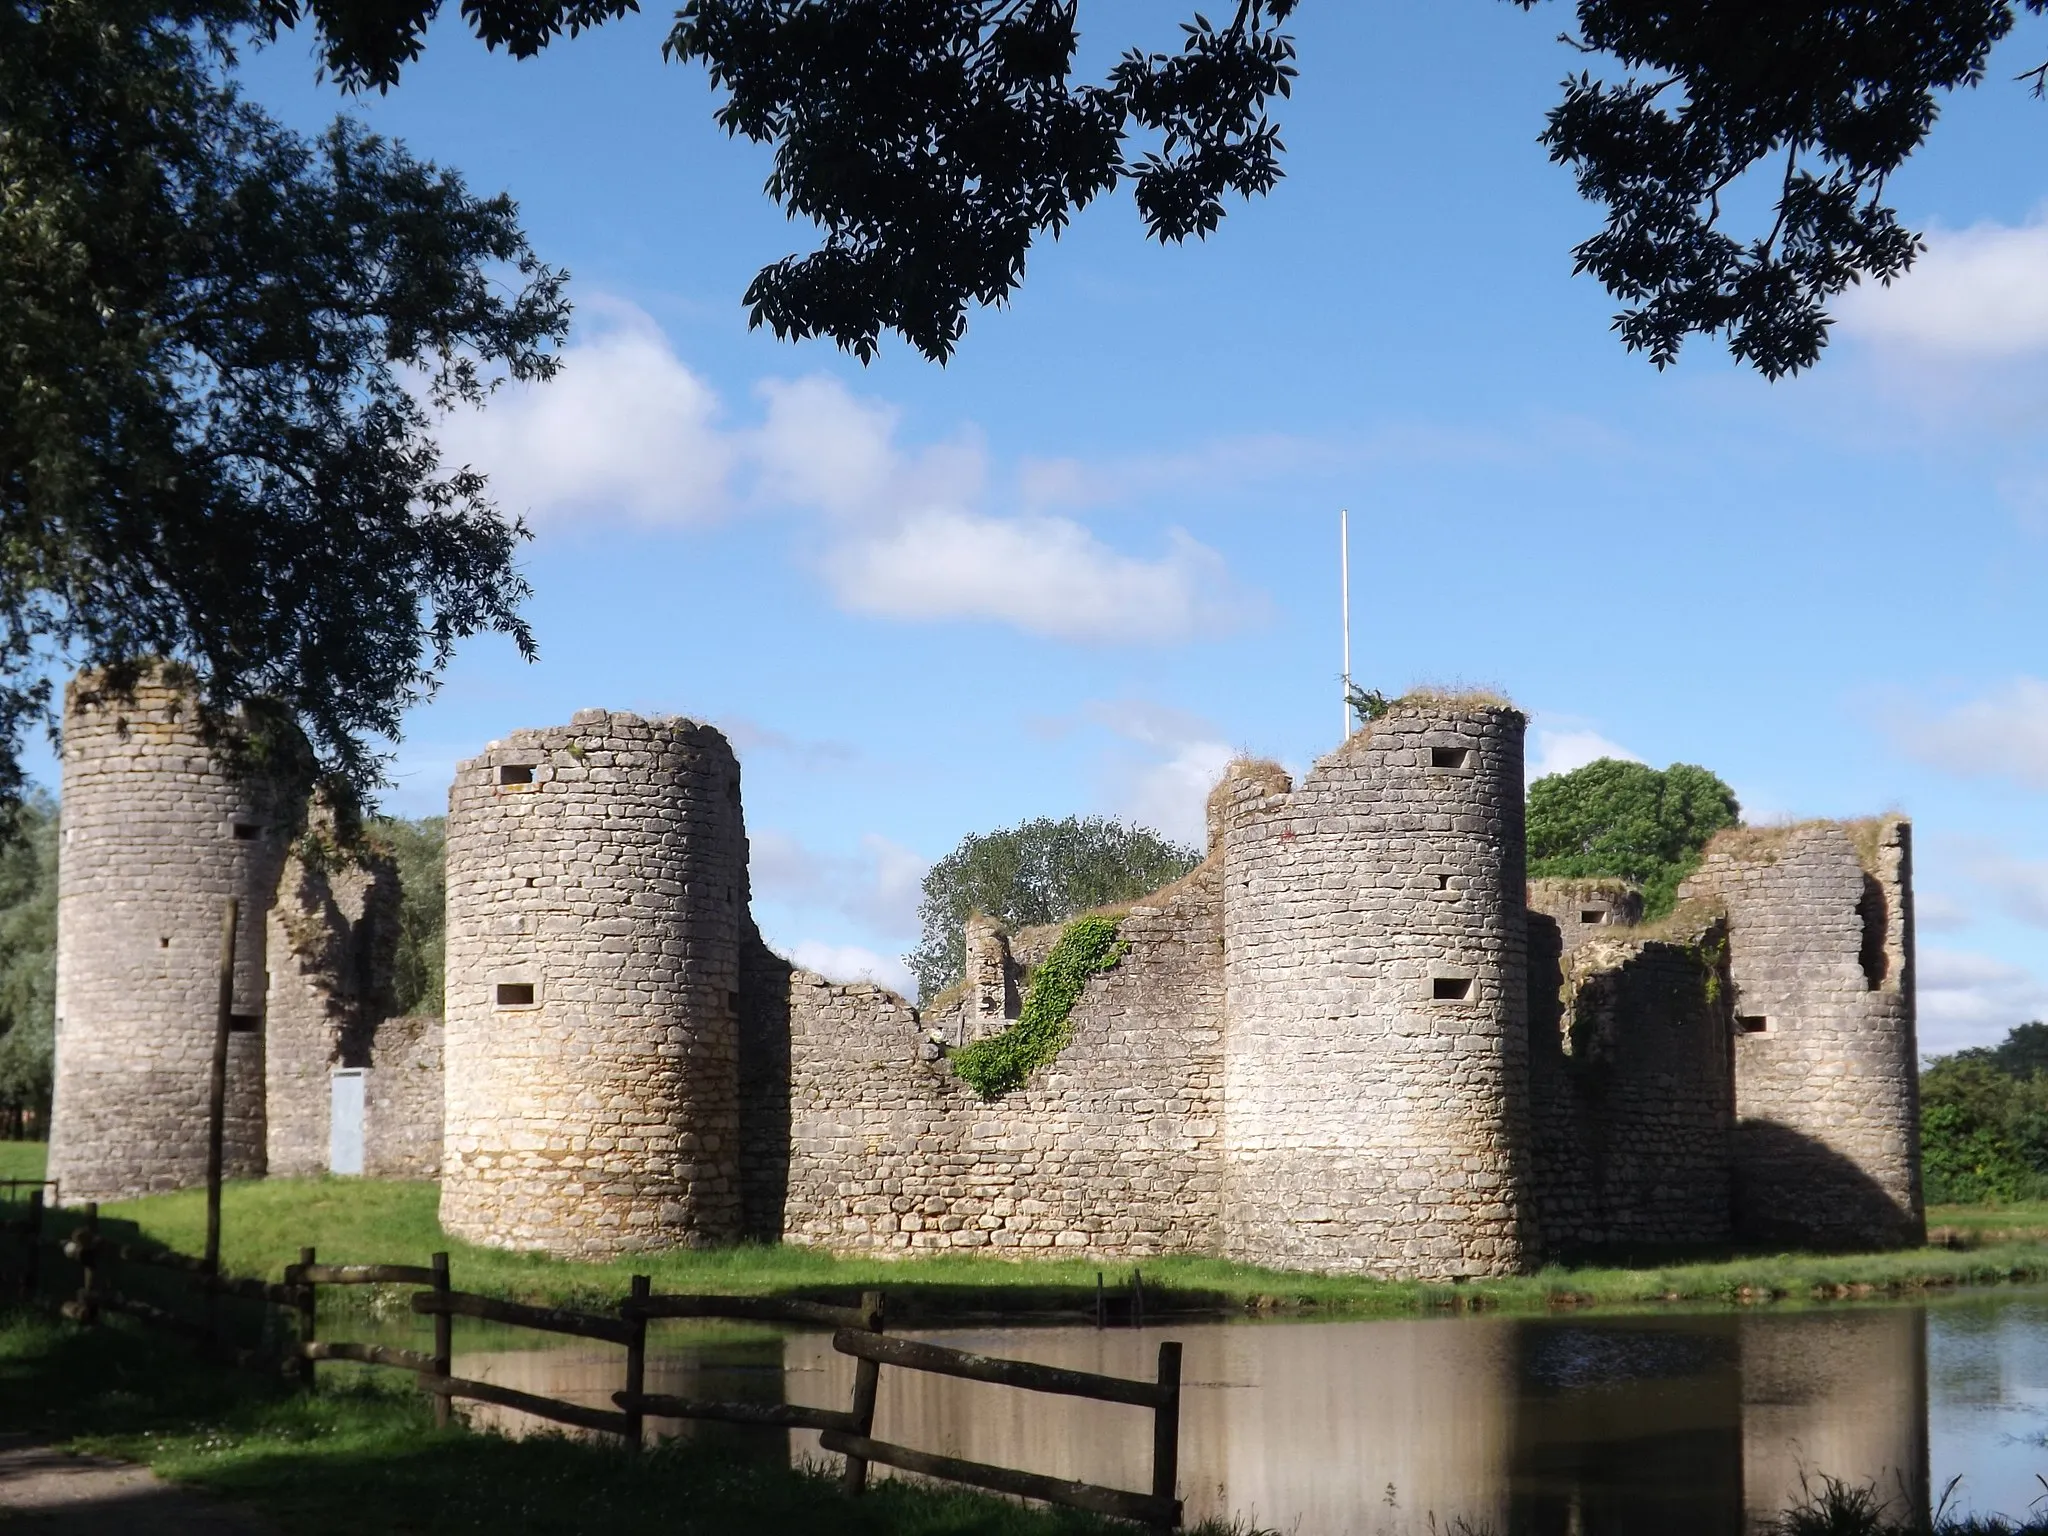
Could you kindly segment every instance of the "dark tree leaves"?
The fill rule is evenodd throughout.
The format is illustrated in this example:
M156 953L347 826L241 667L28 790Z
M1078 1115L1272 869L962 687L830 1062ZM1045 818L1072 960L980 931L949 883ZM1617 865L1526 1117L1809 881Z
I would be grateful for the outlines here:
M669 57L700 61L727 96L716 117L729 133L775 146L768 192L789 214L813 220L824 233L820 249L763 268L745 292L752 322L786 338L828 337L866 361L891 329L936 361L948 358L964 331L968 306L1001 304L1021 284L1028 247L1040 233L1059 234L1076 211L1128 179L1149 232L1162 241L1207 235L1222 220L1225 194L1264 194L1278 181L1281 144L1266 107L1292 90L1294 41L1278 31L1298 0L1226 0L1227 24L1196 15L1176 52L1127 51L1103 83L1074 80L1079 0L686 0L665 45ZM351 89L388 88L417 54L441 0L261 0L270 31L310 19L327 72ZM638 9L636 0L465 0L461 11L479 39L524 58L555 39ZM1136 130L1148 146L1134 155L1125 141Z
M885 329L900 333L930 359L946 360L964 332L969 304L1000 305L1021 282L1031 241L1043 231L1058 235L1075 212L1128 178L1149 231L1163 241L1208 234L1222 218L1224 193L1263 194L1278 180L1280 142L1264 108L1291 89L1294 42L1273 28L1293 10L1294 0L1240 0L1229 26L1190 22L1178 54L1126 53L1105 84L1074 83L1078 0L688 0L666 44L671 56L701 60L727 97L716 116L729 133L776 146L769 195L825 232L821 249L764 268L745 293L752 321L787 339L826 336L867 361ZM1132 126L1157 136L1157 147L1132 160L1124 141Z
M1884 200L1886 178L1923 142L1936 117L1938 93L1981 81L1988 52L2012 27L2019 4L2040 12L2048 0L1860 0L1684 0L1577 0L1576 46L1619 63L1626 78L1569 77L1542 139L1556 161L1574 167L1580 192L1609 210L1605 229L1575 248L1577 271L1593 273L1626 306L1615 323L1627 346L1665 367L1692 334L1722 336L1735 357L1773 378L1811 366L1828 340L1827 302L1864 278L1888 283L1909 268L1920 244ZM1769 225L1742 237L1725 228L1724 199L1752 168L1774 180Z
M94 667L168 656L191 667L209 708L223 712L261 700L303 729L323 767L361 785L376 777L369 737L395 735L402 710L428 692L459 637L499 630L530 651L513 553L524 531L493 509L479 474L440 465L423 402L481 404L490 372L545 379L567 322L562 275L534 258L507 198L476 199L458 178L345 121L309 142L236 96L217 37L249 19L242 11L168 12L126 0L0 1L0 489L0 726L10 773L21 727L47 703L39 675L52 652Z

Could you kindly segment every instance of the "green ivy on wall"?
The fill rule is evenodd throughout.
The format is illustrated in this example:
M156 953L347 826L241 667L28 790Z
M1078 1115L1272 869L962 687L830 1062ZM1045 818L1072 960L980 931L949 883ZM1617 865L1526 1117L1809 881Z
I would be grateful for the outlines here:
M1067 923L1043 964L1034 972L1018 1019L999 1034L968 1045L950 1056L953 1073L989 1102L1023 1085L1033 1071L1055 1060L1072 1035L1070 1012L1091 977L1115 967L1129 947L1118 939L1116 921L1107 917L1085 916Z

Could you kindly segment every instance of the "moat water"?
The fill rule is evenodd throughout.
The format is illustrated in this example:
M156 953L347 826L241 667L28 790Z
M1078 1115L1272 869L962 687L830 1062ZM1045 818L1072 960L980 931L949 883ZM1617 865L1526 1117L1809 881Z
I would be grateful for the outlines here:
M1949 1508L2021 1515L2047 1508L2048 1289L1965 1292L1931 1302L1643 1316L1461 1317L1351 1322L1202 1323L1133 1329L962 1327L910 1334L998 1355L1130 1376L1151 1376L1160 1340L1185 1343L1181 1486L1190 1520L1233 1515L1300 1536L1429 1536L1460 1528L1516 1535L1649 1532L1730 1536L1755 1530L1799 1498L1802 1475L1876 1483L1890 1499L1923 1509L1957 1478ZM938 1452L1136 1489L1149 1486L1149 1413L885 1368L876 1436ZM853 1371L823 1335L664 1325L650 1345L649 1389L682 1395L845 1406ZM621 1380L621 1350L466 1348L459 1323L457 1374L605 1407ZM712 1435L735 1455L826 1460L810 1433L664 1424L656 1432ZM479 1407L476 1413L517 1429L523 1417Z

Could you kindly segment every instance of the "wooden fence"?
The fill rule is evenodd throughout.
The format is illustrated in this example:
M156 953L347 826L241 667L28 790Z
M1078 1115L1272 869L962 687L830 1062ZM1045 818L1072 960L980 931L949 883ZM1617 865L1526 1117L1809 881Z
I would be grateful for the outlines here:
M48 1236L46 1206L37 1188L23 1217L0 1223L0 1234L22 1237L19 1293L32 1299L39 1291L43 1250L54 1247L78 1266L79 1286L61 1305L63 1315L90 1326L107 1310L186 1336L247 1366L290 1369L310 1387L318 1361L344 1361L408 1371L433 1401L435 1422L446 1425L456 1399L488 1403L582 1429L617 1435L630 1447L642 1447L648 1417L821 1430L821 1445L845 1458L843 1489L852 1496L864 1492L872 1463L1007 1494L1062 1504L1171 1531L1182 1523L1177 1481L1181 1345L1160 1345L1156 1380L1135 1380L995 1357L886 1335L882 1293L864 1292L858 1307L776 1297L654 1294L647 1276L636 1276L612 1315L524 1304L453 1290L447 1254L437 1252L429 1265L321 1264L314 1249L305 1247L280 1284L224 1277L204 1259L112 1241L101 1233L97 1205L84 1206L82 1223L61 1240ZM881 1368L886 1366L1149 1409L1154 1417L1151 1492L1139 1493L931 1453L873 1438ZM833 1328L833 1348L855 1362L851 1401L845 1410L793 1404L701 1400L645 1391L648 1323L675 1318L711 1318ZM460 1317L621 1345L622 1386L606 1410L453 1375L453 1322ZM433 1320L433 1352L317 1337L320 1286L416 1286L410 1310ZM231 1348L216 1305L223 1296L258 1302L291 1317L294 1337L284 1352ZM193 1318L124 1292L113 1283L119 1265L142 1266L177 1277L206 1302L206 1317Z

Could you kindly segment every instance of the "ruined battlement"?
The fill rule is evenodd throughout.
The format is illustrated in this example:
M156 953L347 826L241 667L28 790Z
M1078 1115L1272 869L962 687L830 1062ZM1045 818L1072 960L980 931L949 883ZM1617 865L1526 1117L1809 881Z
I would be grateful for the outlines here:
M318 1167L322 1077L368 1072L365 1172L441 1173L443 1223L471 1241L585 1257L746 1237L881 1254L954 1249L1131 1259L1176 1252L1410 1279L1502 1274L1565 1255L1660 1251L1751 1237L1819 1245L1910 1242L1920 1233L1909 827L1898 818L1725 832L1713 841L1670 917L1644 924L1640 891L1622 881L1525 879L1523 715L1498 698L1420 694L1400 701L1299 778L1255 759L1233 763L1209 798L1209 856L1183 880L1113 912L1121 954L1081 988L1055 1055L989 1099L953 1071L953 1053L1012 1028L1059 932L969 920L963 981L923 1011L882 986L828 982L776 955L752 924L739 764L719 731L694 721L585 710L563 726L514 733L458 767L449 802L446 1021L377 1019L389 871L265 844L222 858L215 834L251 816L163 695L147 730L122 732L83 707L66 755L66 923L59 1113L68 1189L188 1178L191 1159L190 1042L211 1039L202 962L145 1017L131 1002L142 911L175 955L201 943L202 903L170 913L172 891L246 892L268 947L268 1019L238 1080L247 1125L269 1116L272 1167ZM104 1062L126 1050L182 1062L178 1121L155 1099L110 1100ZM139 1124L160 1133L138 1158L119 1150Z

